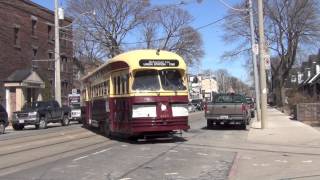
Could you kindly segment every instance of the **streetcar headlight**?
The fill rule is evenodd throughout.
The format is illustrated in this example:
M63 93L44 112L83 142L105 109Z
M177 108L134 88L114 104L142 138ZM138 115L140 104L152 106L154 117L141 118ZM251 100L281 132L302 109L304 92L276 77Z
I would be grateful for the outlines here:
M186 104L172 104L172 115L175 117L184 116L188 116L189 112L188 114L188 105Z
M132 108L132 116L133 118L150 117L155 117L157 116L156 111L156 105L133 105Z
M166 111L167 110L167 106L165 104L161 104L161 111Z

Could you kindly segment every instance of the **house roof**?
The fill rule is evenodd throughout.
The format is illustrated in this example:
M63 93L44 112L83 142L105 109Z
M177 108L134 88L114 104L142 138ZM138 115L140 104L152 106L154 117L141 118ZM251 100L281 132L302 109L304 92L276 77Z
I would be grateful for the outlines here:
M33 70L31 69L19 69L15 71L4 81L7 82L21 82L27 78L28 78L28 76L32 74Z

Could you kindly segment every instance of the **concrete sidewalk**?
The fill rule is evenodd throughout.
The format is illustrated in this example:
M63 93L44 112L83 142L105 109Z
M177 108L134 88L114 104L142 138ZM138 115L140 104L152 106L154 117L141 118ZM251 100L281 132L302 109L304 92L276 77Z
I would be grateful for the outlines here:
M261 123L256 121L256 120L252 123L252 127L249 133L248 137L248 141L250 142L265 143L269 144L290 145L302 145L313 146L320 145L320 132L314 128L301 122L295 120L291 120L290 117L284 114L276 109L272 108L267 108L267 126L265 129L261 129Z
M268 124L266 129L260 129L260 123L255 121L252 123L252 127L248 135L247 141L244 145L246 150L242 151L238 151L232 168L229 175L229 179L243 180L260 179L320 179L320 132L310 126L300 122L292 120L290 120L290 117L273 108L268 108L267 113L267 120Z

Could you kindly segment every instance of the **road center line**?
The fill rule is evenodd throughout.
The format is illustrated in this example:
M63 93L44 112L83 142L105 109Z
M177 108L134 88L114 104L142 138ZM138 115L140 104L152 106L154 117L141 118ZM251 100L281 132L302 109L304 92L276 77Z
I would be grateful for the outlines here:
M106 148L108 149L103 149L103 150L92 153L92 155L96 155L110 150L113 148Z
M77 161L88 157L88 155L84 156L82 156L73 160L73 161Z

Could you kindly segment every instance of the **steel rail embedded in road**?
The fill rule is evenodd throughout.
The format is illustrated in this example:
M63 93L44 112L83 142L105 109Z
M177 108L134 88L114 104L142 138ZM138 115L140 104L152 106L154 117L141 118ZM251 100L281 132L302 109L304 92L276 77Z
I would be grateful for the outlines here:
M29 141L34 141L51 138L55 138L59 136L65 136L79 133L83 132L87 132L82 129L74 129L74 131L65 131L67 132L61 131L53 132L49 133L41 134L26 136L18 137L11 139L4 140L0 141L2 146L6 146L11 145L22 143L26 143Z
M64 141L58 142L53 143L49 144L42 145L28 148L19 150L17 151L11 151L7 153L0 153L0 157L9 155L22 152L27 151L38 149L51 146L57 145L65 143L68 143L73 141L85 139L96 136L95 134L90 134L92 135L88 135L83 137L71 139L68 139ZM52 138L50 139L54 139L56 138ZM57 136L56 139L58 139ZM59 138L61 138L60 136Z

